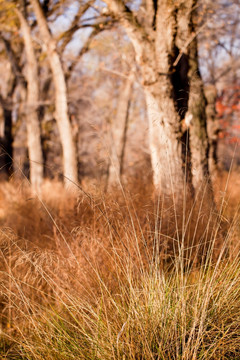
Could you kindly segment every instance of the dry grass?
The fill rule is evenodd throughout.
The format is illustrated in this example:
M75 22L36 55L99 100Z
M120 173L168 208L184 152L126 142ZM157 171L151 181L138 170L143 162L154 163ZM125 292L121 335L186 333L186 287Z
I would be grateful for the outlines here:
M172 202L153 198L151 189L135 184L131 189L103 195L99 190L91 189L92 197L82 193L72 194L64 191L60 183L45 183L41 200L31 194L26 184L2 184L0 190L1 205L0 214L1 229L0 234L0 306L1 312L0 359L140 359L240 359L240 278L238 216L237 208L238 202L236 184L234 173L228 187L233 193L234 202L227 207L226 200L231 193L224 190L225 183L221 178L216 185L219 211L202 203L200 190L199 201L195 204L185 199L177 210Z

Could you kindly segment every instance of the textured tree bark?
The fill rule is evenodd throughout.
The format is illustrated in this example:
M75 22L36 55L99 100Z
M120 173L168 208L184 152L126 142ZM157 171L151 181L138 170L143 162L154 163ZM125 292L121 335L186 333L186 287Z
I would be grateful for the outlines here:
M110 163L108 173L108 187L118 184L121 179L123 166L124 154L126 143L126 133L128 124L129 110L134 79L134 73L132 72L129 76L120 92L119 99L117 106L117 111L116 116L113 120L111 131L111 136L110 143L111 147L110 154Z
M206 112L205 114L206 100L203 91L203 86L201 78L200 78L195 66L195 60L192 60L190 67L190 89L188 111L189 116L191 116L190 133L190 145L191 153L192 173L193 185L196 190L203 185L206 181L210 183L208 163L209 146L207 133L206 128Z
M149 140L153 173L153 179L155 188L162 194L170 196L175 193L181 196L184 188L184 178L181 142L181 134L176 112L174 108L173 103L166 94L169 90L167 84L164 89L162 80L160 84L154 84L154 86L145 87L145 94L146 98L149 124Z
M184 160L182 156L181 129L181 118L177 107L173 77L173 61L175 57L175 43L177 26L176 19L176 10L173 2L163 0L157 2L157 7L155 4L156 18L156 31L154 49L155 51L156 63L154 71L157 76L157 80L151 86L146 81L144 85L147 102L149 123L150 145L152 160L154 184L156 188L160 190L160 193L170 195L174 193L182 197L185 184L184 169ZM151 101L156 104L153 112ZM149 101L149 89L151 94L152 100Z
M191 157L192 167L193 185L195 189L199 189L204 183L208 182L211 188L208 163L209 145L207 132L206 105L206 100L203 88L203 84L199 70L198 61L198 50L197 39L195 36L189 45L189 71L188 75L189 81L189 90L188 113L191 114L190 139ZM196 17L195 8L197 4L197 0L193 0L191 6L191 15L189 23L189 37L196 32Z
M161 193L166 194L176 193L181 194L187 181L197 190L201 184L207 180L211 188L208 167L208 140L206 127L205 100L202 82L198 67L198 56L195 23L193 18L198 0L182 0L178 1L160 0L145 1L146 7L150 13L151 23L151 30L147 21L145 25L138 22L137 18L125 4L123 0L104 0L112 14L118 19L125 29L135 49L136 60L142 72L143 86L146 96L149 124L149 138L153 171L153 177L155 186Z
M188 129L189 135L189 147L191 166L191 176L194 189L197 190L207 182L211 189L211 185L208 162L209 146L207 130L206 107L206 100L203 89L203 84L199 70L198 61L198 48L196 30L196 12L197 0L184 0L179 5L177 13L177 30L176 43L178 55L175 61L176 70L186 61L185 66L179 72L180 76L184 72L185 81L187 80L185 87L181 85L184 92L181 97L179 91L178 96L187 100L183 106L183 120ZM212 194L210 190L209 195Z
M141 69L143 80L143 86L146 97L149 125L149 139L153 172L153 179L155 187L160 193L171 196L174 193L182 195L184 184L184 168L182 159L181 140L181 127L179 115L176 109L173 94L173 87L171 81L171 60L169 55L174 50L175 25L174 10L174 6L169 6L169 2L165 0L161 1L159 9L159 16L156 17L154 24L157 28L164 28L164 31L157 31L156 37L153 41L153 32L147 34L144 29L140 26L121 0L112 1L105 0L111 10L120 20L133 44L136 55L136 60Z
M216 107L215 107L217 96L217 90L215 86L213 85L209 85L204 89L207 102L206 112L207 120L207 126L209 141L209 169L211 176L213 179L216 177L218 170L218 158L217 154L218 144L218 134L220 129L219 126L218 122L216 118Z
M43 179L43 160L41 144L41 134L40 125L38 117L39 87L38 89L38 66L35 55L31 36L31 32L28 24L22 13L16 9L16 12L20 21L21 26L21 30L24 41L27 61L27 95L26 114L27 134L28 152L29 156L30 174L30 181L32 186L36 191L40 191Z
M63 70L59 55L58 55L55 42L50 32L43 12L40 4L38 0L30 0L33 7L38 24L41 37L45 47L48 56L49 62L53 76L53 79L55 87L55 112L56 120L58 125L63 152L64 181L69 186L78 182L77 157L70 120L68 115L67 92L65 79Z

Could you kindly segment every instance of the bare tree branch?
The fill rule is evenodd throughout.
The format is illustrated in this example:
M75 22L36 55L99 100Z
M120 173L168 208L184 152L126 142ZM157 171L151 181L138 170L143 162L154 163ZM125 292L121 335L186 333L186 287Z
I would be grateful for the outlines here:
M142 3L146 13L145 16L145 21L150 29L155 29L156 18L157 10L157 1L159 0L146 0Z
M11 65L12 69L13 72L19 82L20 83L25 86L26 86L26 82L24 77L22 74L22 70L20 66L17 58L11 46L11 44L0 32L0 40L1 38L5 48L5 50Z
M124 27L130 38L138 47L143 46L143 42L149 40L149 38L144 28L138 21L136 17L133 13L125 4L122 0L104 0L113 16L117 18Z
M156 76L157 72L155 70L156 63L154 43L155 33L153 36L153 31L140 24L138 20L131 10L126 6L123 0L104 0L113 16L120 22L124 28L132 43L135 51L136 59L139 65L145 63L145 67L141 67L144 72L145 83L151 84L156 81Z
M87 39L85 43L71 64L68 68L67 72L65 75L68 80L71 75L71 73L75 67L79 60L90 48L92 41L95 37L97 35L102 31L106 30L106 27L102 26L104 27L97 26L99 27L95 27L94 29Z
M79 21L83 15L92 5L95 1L96 0L90 0L90 1L79 7L78 11L75 16L69 29L61 35L60 39L63 39L63 41L60 47L59 51L62 52L63 52L68 43L70 42L74 34L79 28Z

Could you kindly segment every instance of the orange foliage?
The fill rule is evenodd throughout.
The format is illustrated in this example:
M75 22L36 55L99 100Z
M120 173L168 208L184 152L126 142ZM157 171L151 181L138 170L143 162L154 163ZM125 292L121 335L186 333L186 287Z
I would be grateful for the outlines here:
M236 84L227 87L223 90L221 94L218 98L216 102L216 108L217 116L219 120L222 131L219 132L219 139L224 139L224 141L230 144L234 144L240 142L240 126L237 122L240 115L239 113L240 109L240 86Z

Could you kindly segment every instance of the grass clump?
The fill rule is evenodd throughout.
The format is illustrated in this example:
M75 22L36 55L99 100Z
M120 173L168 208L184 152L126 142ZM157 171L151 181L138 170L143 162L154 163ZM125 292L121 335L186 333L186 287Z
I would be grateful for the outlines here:
M207 273L203 270L198 270L197 279L192 279L193 275L176 276L176 274L166 275L156 270L144 273L135 281L131 275L119 292L113 294L102 284L102 294L95 300L69 299L69 303L64 305L61 311L45 309L40 313L34 315L36 326L32 331L31 335L22 346L30 358L49 359L194 359L238 359L240 348L240 309L239 304L240 282L235 279L240 273L239 265L234 268L226 264L223 269L213 269Z
M36 203L26 202L27 194L22 194L15 208L7 209L9 229L2 228L0 245L1 255L1 279L0 296L1 312L0 357L8 359L90 359L160 360L181 359L240 359L240 259L238 251L238 213L225 225L223 219L224 207L217 215L215 210L208 214L199 204L176 214L173 206L166 206L161 202L155 202L149 197L141 202L139 196L119 198L97 198L90 203L81 198L69 198L69 194L62 194L59 202L57 198L43 199L44 207L39 206L35 216L41 216L44 222L48 222L48 210L52 216L51 221L43 226L33 222ZM28 210L33 206L30 218L32 233L24 232L17 220L19 206L24 212L25 204ZM41 239L37 236L41 228ZM15 217L14 223L11 216Z

